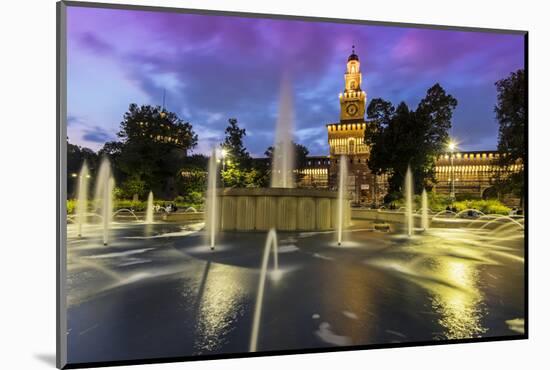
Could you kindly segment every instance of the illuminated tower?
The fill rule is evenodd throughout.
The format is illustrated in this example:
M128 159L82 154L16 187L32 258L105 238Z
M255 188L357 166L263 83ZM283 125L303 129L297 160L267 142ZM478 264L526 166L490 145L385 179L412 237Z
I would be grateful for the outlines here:
M338 170L338 163L341 159L341 155L345 155L349 167L347 186L354 203L366 205L378 205L384 190L384 179L373 175L368 168L367 162L371 148L364 141L365 131L369 125L365 120L365 116L367 96L366 92L361 89L362 77L359 58L353 47L347 61L344 77L345 81L344 92L339 94L340 110L340 122L327 124L328 140L330 151L329 187L335 188Z
M339 95L341 111L340 114L340 122L363 122L364 120L367 95L361 88L361 84L362 76L360 70L360 63L358 55L355 52L354 46L352 49L352 53L348 58L345 76L345 91Z

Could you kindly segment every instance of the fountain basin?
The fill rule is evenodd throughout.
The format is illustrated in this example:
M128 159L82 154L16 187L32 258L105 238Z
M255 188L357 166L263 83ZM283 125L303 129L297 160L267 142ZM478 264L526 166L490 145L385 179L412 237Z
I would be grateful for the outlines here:
M338 193L326 190L286 188L227 188L218 190L217 195L220 212L218 221L221 231L266 231L272 228L283 231L316 231L331 230L337 227L338 205ZM344 211L345 226L349 225L351 212L347 201Z

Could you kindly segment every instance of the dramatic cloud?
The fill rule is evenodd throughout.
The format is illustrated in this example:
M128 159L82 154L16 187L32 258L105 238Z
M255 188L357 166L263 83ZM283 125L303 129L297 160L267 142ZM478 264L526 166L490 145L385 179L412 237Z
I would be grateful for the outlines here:
M68 11L68 27L69 115L76 117L86 116L90 122L100 122L94 135L95 126L71 125L71 140L96 149L115 135L121 118L130 103L162 105L164 95L166 107L192 123L199 136L198 152L207 152L222 139L227 120L235 116L248 133L246 144L253 154L261 155L272 142L278 107L280 83L285 74L292 81L294 96L296 140L309 148L312 154L328 154L325 125L339 119L338 93L342 90L345 63L354 43L362 62L363 84L369 98L381 97L397 104L403 100L414 108L429 87L438 82L459 101L453 124L453 135L457 136L465 149L492 149L496 147L497 131L493 109L496 100L494 82L523 66L523 36L491 33L450 31L282 20L211 16L128 10L74 8Z
M114 139L113 135L105 130L99 126L92 126L94 127L84 129L83 138L86 142L87 141L94 143L100 143L102 144L106 142Z

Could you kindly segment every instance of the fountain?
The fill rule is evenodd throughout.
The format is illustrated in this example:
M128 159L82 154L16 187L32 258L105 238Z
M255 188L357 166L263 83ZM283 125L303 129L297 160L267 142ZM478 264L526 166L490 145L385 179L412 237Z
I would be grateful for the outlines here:
M88 196L88 185L89 171L86 162L84 162L80 171L79 176L78 186L77 193L76 216L77 221L78 225L78 237L82 236L83 225L86 221L87 208Z
M346 185L347 175L347 158L343 154L340 158L339 172L338 199L338 218L338 245L342 245L342 238L344 222L344 198Z
M217 227L217 212L218 214L217 205L217 161L216 150L213 149L209 160L208 167L207 199L206 204L206 226L209 244L212 251L214 250Z
M267 267L269 260L269 256L270 250L273 250L274 267L273 268L275 273L278 273L278 246L276 230L272 228L268 233L264 248L257 294L255 306L251 336L249 350L249 352L256 352L262 307L263 296L267 271Z
M126 208L122 208L124 209L119 209L111 214L111 219L114 219L114 217L121 213L128 213L133 216L135 220L139 222L140 221L136 214L130 209Z
M153 222L153 193L154 192L150 191L148 197L146 213L146 216L145 220L146 224L152 224Z
M428 199L426 189L423 189L422 196L422 206L421 221L421 225L423 230L428 230L429 226L428 211Z
M414 222L413 215L413 209L412 211L413 203L413 192L412 173L409 165L408 167L405 178L405 222L407 233L409 237L413 235Z
M269 188L224 188L217 191L219 202L211 207L216 212L208 212L208 201L207 203L206 224L215 224L221 231L268 231L272 228L282 231L289 231L336 230L338 226L338 193L332 190L296 188L294 175L295 167L294 159L295 151L293 140L293 126L292 87L288 78L284 78L281 87L279 115L277 120L276 133L273 146L271 169L271 182ZM350 213L349 202L342 204L343 223L342 227L345 227ZM215 179L209 176L209 185L208 196L215 191ZM209 230L210 241L213 246L216 231ZM208 174L215 174L216 170L210 170ZM215 161L210 163L210 167L215 166Z
M294 149L292 140L293 136L293 113L292 90L291 85L288 79L284 79L281 88L280 104L277 122L272 162L271 185L272 188L295 188L294 175Z
M115 186L115 182L113 177L109 177L106 183L106 188L103 203L103 218L104 222L103 235L103 243L105 246L108 245L108 237L109 227L112 221L113 217L113 191Z
M112 218L113 198L114 180L111 175L111 169L109 160L105 157L101 163L97 177L94 198L94 203L96 208L100 205L103 224L103 244L108 245L108 235L110 223Z

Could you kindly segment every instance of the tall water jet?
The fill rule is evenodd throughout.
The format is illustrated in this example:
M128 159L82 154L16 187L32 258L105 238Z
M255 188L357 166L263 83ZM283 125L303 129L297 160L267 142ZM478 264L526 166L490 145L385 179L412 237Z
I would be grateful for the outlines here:
M89 171L86 162L84 162L80 171L78 180L77 197L76 211L76 215L78 226L78 237L82 237L82 232L83 226L86 222L87 207L88 199L88 185Z
M112 177L110 163L108 159L104 158L101 163L96 181L94 200L95 207L101 209L101 214L103 222L103 244L108 245L108 236L109 228L112 216L113 200L114 179Z
M346 190L347 171L347 158L343 154L340 158L339 170L338 187L338 228L337 232L338 240L338 245L342 245L343 229L345 223L344 204L345 201L344 198Z
M108 245L109 239L108 240L109 234L109 228L112 221L113 215L113 191L115 186L115 182L113 177L109 177L106 183L105 192L103 200L102 216L104 221L103 228L103 243L105 246Z
M271 187L288 188L295 188L294 173L294 160L293 129L293 125L294 115L293 111L292 88L288 78L283 78L281 89L278 117L276 127L275 139L273 147L272 167L271 178Z
M216 241L217 221L218 217L217 216L218 211L217 202L218 204L217 195L217 175L218 165L217 161L216 150L213 149L209 160L208 169L207 197L206 206L206 227L208 238L208 240L211 250L214 250Z
M152 224L153 222L153 202L154 200L153 193L154 192L150 191L148 196L147 205L145 222L148 224Z
M421 222L421 226L423 230L428 230L429 226L428 211L428 199L426 189L423 189L422 196L422 205Z
M405 222L407 233L409 237L413 235L413 231L414 223L412 206L413 208L413 199L412 201L413 193L412 173L409 165L408 166L405 178Z
M276 231L272 228L268 233L263 254L260 277L257 292L251 336L249 348L249 352L256 352L261 315L264 290L270 251L273 250L274 268L274 272L278 274L278 244Z

